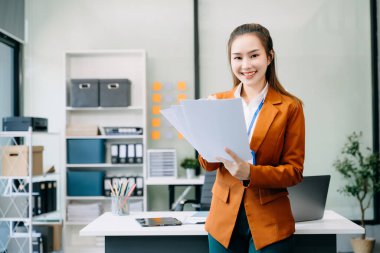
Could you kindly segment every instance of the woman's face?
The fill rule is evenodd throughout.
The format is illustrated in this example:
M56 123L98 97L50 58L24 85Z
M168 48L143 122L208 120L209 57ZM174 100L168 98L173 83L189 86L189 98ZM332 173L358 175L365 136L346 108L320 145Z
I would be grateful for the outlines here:
M266 81L265 79L265 75L267 67L270 63L264 48L259 38L253 33L241 35L235 38L231 45L231 63L232 71L237 78L245 85L250 87L254 87L260 85L265 85Z

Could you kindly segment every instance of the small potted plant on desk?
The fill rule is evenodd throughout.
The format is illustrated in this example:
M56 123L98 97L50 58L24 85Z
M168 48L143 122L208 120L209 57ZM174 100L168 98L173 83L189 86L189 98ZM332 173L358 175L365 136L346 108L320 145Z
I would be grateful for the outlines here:
M361 226L365 229L365 212L369 207L374 195L380 191L380 178L379 180L380 164L379 155L373 152L367 147L368 152L365 156L360 149L360 144L359 140L363 133L354 133L348 137L348 141L345 145L341 153L343 156L334 163L334 167L342 174L344 179L347 180L347 184L340 189L338 191L348 196L352 196L356 198L360 206L361 216ZM368 253L372 252L375 242L375 238L367 238L365 232L361 237L352 239L351 241L353 249L355 253Z
M181 162L180 166L186 170L186 177L189 178L194 178L196 175L196 169L200 167L200 165L197 159L193 158L186 158Z

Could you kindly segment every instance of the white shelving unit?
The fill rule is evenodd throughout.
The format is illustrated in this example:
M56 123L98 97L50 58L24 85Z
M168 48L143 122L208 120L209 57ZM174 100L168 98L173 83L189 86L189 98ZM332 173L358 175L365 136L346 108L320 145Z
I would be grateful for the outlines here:
M65 159L64 169L65 168L63 185L65 189L63 190L65 207L64 210L64 235L65 239L64 250L84 250L91 247L92 252L102 252L102 243L93 239L79 241L76 237L79 237L79 230L90 222L84 221L71 221L67 219L67 207L69 203L88 203L101 202L104 211L110 211L110 198L103 196L67 196L67 184L66 171L105 171L107 177L139 176L144 177L146 169L146 134L147 130L146 123L146 55L144 50L119 50L115 51L102 51L68 52L65 55L65 63L66 69L65 73L66 95L66 126L71 125L89 125L101 127L105 126L136 127L142 127L144 135L98 135L64 136L65 145L67 145L67 140L77 140L84 139L97 140L101 139L105 141L106 145L106 159L105 163L90 164L68 164ZM70 83L71 79L124 79L126 78L131 81L131 105L127 107L72 107L70 101ZM120 144L121 143L143 143L143 164L112 164L110 160L110 143ZM144 181L143 197L132 197L130 201L142 203L142 211L147 209L146 185ZM98 247L94 247L94 245L101 245ZM67 147L65 151L67 154Z
M28 147L28 153L26 158L22 153L18 153L17 161L6 165L13 175L16 167L20 165L19 161L23 160L23 165L27 166L27 176L0 176L0 252L27 252L32 253L33 249L32 238L41 236L33 231L33 226L49 226L62 224L62 214L60 210L59 197L57 200L57 209L56 211L36 216L33 216L32 206L33 200L33 183L44 181L57 181L57 198L59 195L59 185L60 175L57 173L50 175L33 175L33 162L32 149L34 142L32 138L36 136L53 135L58 135L54 133L40 133L32 132L31 129L27 131L0 132L0 169L0 175L3 175L5 163L4 158L3 147L8 146L18 146L19 140L22 140L24 145ZM15 231L15 224L20 225L23 231ZM59 149L53 152L59 153Z

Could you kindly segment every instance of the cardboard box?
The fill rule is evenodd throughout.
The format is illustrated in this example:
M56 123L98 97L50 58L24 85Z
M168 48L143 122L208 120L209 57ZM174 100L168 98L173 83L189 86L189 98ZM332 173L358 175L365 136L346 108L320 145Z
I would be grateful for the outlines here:
M2 147L2 176L28 176L28 163L29 159L28 146L24 145L18 146L8 146ZM41 175L43 172L43 146L33 146L33 160L32 175Z
M66 136L96 136L100 133L99 132L98 126L94 125L68 125L66 128Z

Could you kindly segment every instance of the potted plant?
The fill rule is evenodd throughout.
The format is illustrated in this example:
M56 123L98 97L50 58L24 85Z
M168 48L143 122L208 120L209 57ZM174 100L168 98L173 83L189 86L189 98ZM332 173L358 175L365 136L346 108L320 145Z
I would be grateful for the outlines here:
M193 158L186 158L181 162L180 166L186 170L186 174L187 178L194 178L196 173L195 174L196 169L200 167L200 165L197 159Z
M361 215L361 226L365 229L365 213L369 206L374 195L380 191L380 180L378 176L380 171L380 164L379 155L372 152L368 147L366 154L363 154L360 148L360 140L362 133L358 134L354 132L352 135L348 136L348 141L345 145L341 153L342 157L336 161L335 160L334 166L343 176L343 177L348 183L338 190L342 194L356 198L360 207ZM365 233L359 238L353 238L351 241L353 249L355 253L363 252L372 252L375 241L373 238L368 238Z

